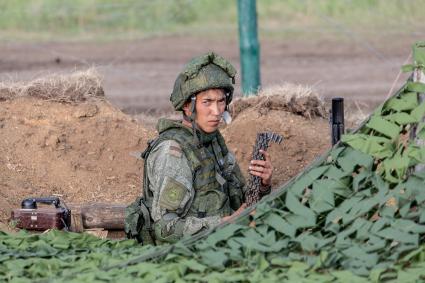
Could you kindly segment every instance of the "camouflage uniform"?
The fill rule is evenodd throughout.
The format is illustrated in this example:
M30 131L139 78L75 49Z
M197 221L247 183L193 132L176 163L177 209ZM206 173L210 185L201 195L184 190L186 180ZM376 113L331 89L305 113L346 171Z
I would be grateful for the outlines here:
M170 233L175 230L174 226L178 224L177 222L183 222L182 235L191 235L199 231L203 228L211 227L219 223L221 217L218 215L201 218L190 216L185 218L176 214L171 214L172 212L168 211L160 201L161 195L166 193L164 188L173 185L181 186L186 192L180 204L183 207L190 206L195 192L192 183L192 173L187 158L182 154L182 150L178 143L172 140L168 140L160 143L152 152L147 161L148 175L153 177L149 179L149 186L152 191L154 196L151 214L153 220L156 222L160 221L164 216L171 218L166 227L166 233Z
M145 160L144 170L143 195L127 208L126 212L125 229L127 236L131 238L137 238L139 242L150 243L174 242L186 235L192 235L204 229L210 228L218 224L222 217L230 215L244 203L245 182L233 154L228 151L223 138L218 130L213 133L205 133L197 127L195 122L196 114L195 102L196 96L199 92L214 88L223 89L226 96L226 109L232 98L236 72L233 66L223 58L213 53L209 53L192 60L177 77L170 100L176 111L182 111L185 103L190 102L190 118L184 114L184 118L192 124L192 128L185 126L181 122L161 119L158 124L159 137L150 143L148 147L142 155Z
M228 151L221 136L218 132L210 136L210 140L203 143L201 148L189 143L193 141L192 130L180 122L162 119L158 124L158 129L160 133L160 140L155 143L147 157L145 170L147 186L143 191L147 194L151 194L152 201L151 216L154 222L154 237L157 243L166 242L173 242L186 235L192 235L204 229L210 228L218 224L222 217L229 215L239 208L244 200L245 181L236 162L233 154ZM182 138L189 142L183 143Z

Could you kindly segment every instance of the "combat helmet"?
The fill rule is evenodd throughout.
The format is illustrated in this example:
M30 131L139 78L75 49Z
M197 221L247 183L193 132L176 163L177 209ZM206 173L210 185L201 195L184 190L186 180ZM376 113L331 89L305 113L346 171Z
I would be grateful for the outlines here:
M180 111L185 103L187 101L198 93L202 91L214 88L220 88L225 90L226 96L226 102L227 106L232 100L235 80L236 70L227 60L213 52L209 52L209 53L196 57L189 62L178 76L174 85L173 92L171 93L170 100L175 110Z

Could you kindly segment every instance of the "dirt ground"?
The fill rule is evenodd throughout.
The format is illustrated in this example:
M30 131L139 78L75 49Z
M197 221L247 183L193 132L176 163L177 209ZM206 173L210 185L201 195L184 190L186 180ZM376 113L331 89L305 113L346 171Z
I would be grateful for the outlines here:
M147 141L153 138L156 134L151 124L124 113L106 99L100 86L96 85L96 80L81 80L75 77L68 79L61 77L62 82L75 81L62 87L51 79L46 79L47 83L39 81L28 86L0 89L0 130L2 134L0 141L0 223L0 230L5 228L12 209L19 207L22 200L27 197L58 196L66 203L129 203L141 193L141 187L143 161L130 155L133 152L140 152L145 148ZM329 147L329 136L320 134L328 128L323 102L308 89L306 97L289 88L278 88L256 98L238 99L232 104L231 110L235 120L228 126L223 125L221 130L230 149L235 152L244 174L248 177L247 168L257 132L264 131L272 131L284 136L284 142L280 145L272 145L270 151L275 169L273 185L277 186L282 184L298 173L317 156ZM81 91L86 90L89 95L76 95L76 89ZM81 81L95 86L81 87ZM64 93L70 93L70 99L66 100Z
M171 36L153 37L139 40L95 43L68 42L64 43L47 42L43 43L0 42L0 81L11 80L26 80L54 72L68 72L94 66L104 78L103 86L107 97L115 105L131 114L149 111L170 110L168 98L178 72L191 57L212 50L217 52L230 60L238 69L236 95L240 95L240 83L239 48L236 34L234 38L213 36L200 38L186 35ZM385 98L402 65L409 56L411 43L423 39L417 34L385 32L364 39L360 36L352 38L346 36L336 39L324 34L320 39L300 38L296 39L286 36L260 39L261 49L261 74L263 86L279 85L285 82L314 86L322 97L342 96L362 102L361 108L369 110ZM405 80L401 78L397 86Z

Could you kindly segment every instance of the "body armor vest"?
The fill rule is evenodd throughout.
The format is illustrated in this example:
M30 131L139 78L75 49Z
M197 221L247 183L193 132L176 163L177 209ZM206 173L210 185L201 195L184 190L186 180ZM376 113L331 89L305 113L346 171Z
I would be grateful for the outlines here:
M145 160L144 173L143 192L149 207L151 207L153 198L152 192L149 188L149 182L147 172L146 159L153 148L161 142L167 140L174 140L180 144L182 150L189 162L189 165L192 170L193 187L195 192L192 203L189 208L185 210L186 214L181 216L192 216L200 218L219 215L221 217L232 214L230 203L228 182L231 173L228 169L228 165L224 157L228 154L228 150L220 133L217 134L208 145L198 145L194 144L193 134L190 129L182 125L180 122L167 120L161 122L166 126L159 130L160 134L158 138L149 143L148 147L142 155Z

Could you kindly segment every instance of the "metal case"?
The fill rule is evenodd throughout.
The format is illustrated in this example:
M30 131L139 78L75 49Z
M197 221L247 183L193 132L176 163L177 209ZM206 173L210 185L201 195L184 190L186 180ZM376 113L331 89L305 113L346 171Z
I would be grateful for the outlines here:
M16 222L16 227L21 229L34 230L42 231L50 229L62 229L66 227L67 223L69 223L69 214L67 214L65 209L61 207L56 208L48 207L49 208L26 209L16 209L12 211L11 219Z

